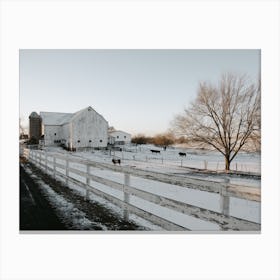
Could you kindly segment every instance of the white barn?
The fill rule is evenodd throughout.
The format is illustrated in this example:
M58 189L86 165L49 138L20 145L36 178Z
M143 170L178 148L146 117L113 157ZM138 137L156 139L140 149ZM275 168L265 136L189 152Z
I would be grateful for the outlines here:
M98 113L90 106L75 113L65 113L43 112L39 112L42 119L42 123L44 136L44 146L57 146L63 144L70 149L74 148L99 147L106 147L108 139L108 123L103 116Z
M109 131L109 139L112 139L109 141L111 141L115 144L127 144L131 142L131 134L128 133L120 130Z

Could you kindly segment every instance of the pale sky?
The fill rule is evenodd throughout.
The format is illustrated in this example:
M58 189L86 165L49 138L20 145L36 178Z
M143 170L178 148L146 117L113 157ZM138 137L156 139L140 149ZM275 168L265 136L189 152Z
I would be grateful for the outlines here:
M166 132L170 127L170 123L175 115L183 111L196 96L199 81L210 81L214 83L218 81L223 72L233 72L239 74L248 74L253 80L257 79L260 73L260 50L20 50L20 116L25 126L28 126L28 117L32 111L43 111L73 113L90 105L108 121L109 125L132 134L143 133L149 135Z

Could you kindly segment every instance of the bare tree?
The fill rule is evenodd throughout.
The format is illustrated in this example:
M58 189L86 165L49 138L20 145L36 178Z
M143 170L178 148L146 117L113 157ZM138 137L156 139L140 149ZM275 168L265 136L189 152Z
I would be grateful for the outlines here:
M251 83L246 75L240 76L232 74L224 74L219 82L217 86L211 84L206 82L200 83L196 100L183 113L176 116L172 124L174 131L181 135L185 135L193 140L210 145L223 154L225 161L225 170L230 170L230 165L233 160L252 135L260 135L260 103L261 90L260 83Z

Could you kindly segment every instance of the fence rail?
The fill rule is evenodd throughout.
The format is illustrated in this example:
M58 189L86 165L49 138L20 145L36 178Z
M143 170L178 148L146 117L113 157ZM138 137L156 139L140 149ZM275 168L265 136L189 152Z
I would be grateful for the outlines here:
M22 149L21 154L40 168L50 173L54 177L58 176L63 177L67 184L71 182L78 185L84 189L86 198L92 193L105 199L123 208L125 218L128 218L129 214L134 214L151 222L167 230L188 230L188 228L173 221L137 207L131 203L131 197L136 197L148 202L198 219L216 224L222 230L237 230L256 231L260 230L260 224L258 223L231 216L230 215L230 198L233 197L257 202L261 201L259 189L248 187L235 186L226 181L222 183L218 182L170 175L136 169L128 166L117 166L107 163L100 163L62 154L36 150ZM212 210L203 208L147 191L132 186L130 177L131 175L136 177L196 190L206 192L219 194L220 198L220 212L216 212ZM91 174L91 169L104 170L109 170L123 174L123 184L110 179ZM119 191L123 194L123 199L118 198L112 194L94 187L94 182L100 184L104 185L113 189ZM77 163L86 167L85 172L69 165L73 163ZM75 174L85 179L85 183L69 176L69 173ZM64 161L64 163L58 162L57 160ZM64 170L61 172L57 169Z

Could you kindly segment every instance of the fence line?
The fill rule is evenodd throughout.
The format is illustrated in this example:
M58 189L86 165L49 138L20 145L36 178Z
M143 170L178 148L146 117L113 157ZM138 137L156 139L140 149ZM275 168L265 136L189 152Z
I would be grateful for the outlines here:
M71 157L71 162L80 163L80 164L89 165L93 167L109 169L110 170L123 173L123 172L146 179L156 180L164 183L173 184L178 186L190 188L198 190L212 192L216 193L220 193L221 185L223 185L224 191L228 196L260 202L260 188L255 188L249 187L247 188L242 186L231 184L230 185L227 181L224 185L220 182L189 177L184 177L172 175L172 176L160 173L150 171L138 170L130 167L124 166L117 166L106 163L100 163L87 160L75 157ZM65 160L66 156L61 154L55 153L50 153L49 152L50 156L54 156L59 159ZM63 165L58 166L63 169L65 168ZM44 153L37 150L36 153ZM35 152L32 149L31 153Z
M135 214L156 224L168 230L188 230L188 229L176 223L137 207L130 202L131 195L168 209L219 225L222 230L260 230L260 224L234 217L229 215L230 197L235 197L260 202L260 193L255 189L231 185L227 182L221 183L193 178L183 178L179 176L172 176L149 171L138 170L125 166L116 166L105 163L99 163L74 157L71 157L56 153L47 152L36 150L29 150L25 149L23 155L42 169L46 168L46 171L51 173L53 177L60 176L65 179L67 185L71 182L77 184L85 189L85 196L88 200L90 192L102 197L123 208L125 218L128 219L130 213ZM213 211L165 197L165 196L156 194L135 188L131 185L130 175L151 180L176 185L182 187L203 191L211 192L220 194L220 212ZM124 175L123 184L117 182L109 179L94 175L90 173L91 168L104 169L118 172ZM122 200L110 194L100 190L91 185L90 182L95 182L119 191L123 193L123 198ZM70 163L78 163L86 166L86 171L82 171L70 166ZM85 184L69 176L69 172L87 179ZM56 162L58 159L65 161L64 164ZM57 168L62 169L65 173L60 172Z
M111 150L108 152L104 152L104 154L122 159L123 160L132 160L138 162L150 162L155 163L162 164L167 161L169 165L175 166L179 166L189 168L194 168L190 164L194 163L190 161L189 157L183 158L184 157L179 157L175 159L173 158L164 157L161 153L158 157L150 154L146 154L145 157L137 157L137 151L130 150L128 149L122 148L122 151L114 150L113 155ZM213 171L224 170L224 161L212 161L201 159L195 160L197 169L203 169ZM232 164L232 170L243 172L257 173L257 174L261 173L258 171L254 171L254 168L250 168L250 164L239 163L234 161ZM135 153L130 157L125 157L124 152L130 152ZM119 152L118 156L116 156L116 152Z

